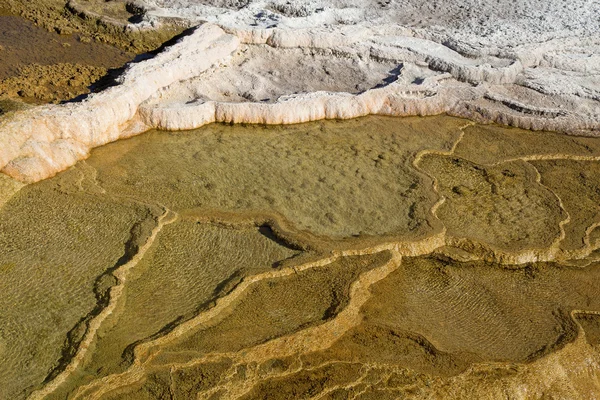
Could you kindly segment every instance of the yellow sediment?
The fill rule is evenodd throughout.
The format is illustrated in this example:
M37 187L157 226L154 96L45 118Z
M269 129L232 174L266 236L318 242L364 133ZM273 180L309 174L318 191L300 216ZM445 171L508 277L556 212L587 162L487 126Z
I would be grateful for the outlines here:
M84 360L94 341L98 330L107 317L112 314L116 307L122 294L126 284L128 275L133 267L142 259L144 255L151 247L158 234L165 225L172 223L176 220L177 215L169 210L165 210L164 214L159 217L156 227L144 245L140 247L138 253L128 262L113 272L119 283L110 289L110 299L109 303L96 318L91 321L82 342L79 344L77 352L65 369L55 378L41 389L32 393L29 399L42 399L49 395L68 379L71 374L75 371Z
M4 174L0 173L0 209L6 203L25 185L11 178Z
M99 331L123 300L125 287L133 269L153 245L164 226L173 223L179 218L200 223L217 222L229 227L241 224L268 225L279 238L313 251L309 262L292 265L245 277L227 294L215 300L211 307L180 323L163 335L135 345L132 362L124 371L90 379L70 393L69 399L98 399L144 383L151 371L166 370L173 376L174 372L227 359L235 366L257 364L275 359L298 358L297 363L285 372L275 375L278 379L302 371L308 371L348 361L330 361L311 367L304 367L298 356L328 349L343 336L365 321L364 306L372 297L372 287L400 269L404 258L425 256L437 253L457 259L451 249L458 249L466 254L464 258L521 268L530 263L584 261L600 246L600 241L593 243L590 238L593 231L600 226L600 222L593 222L585 229L584 247L568 250L560 247L567 236L566 226L572 222L572 216L559 195L543 183L543 176L531 161L565 160L598 162L600 157L569 154L531 154L520 157L513 157L491 164L479 164L492 167L510 163L523 163L527 179L547 191L551 206L561 210L556 220L557 236L551 235L551 244L542 248L505 249L477 238L461 236L450 232L438 214L447 201L440 187L439 177L420 167L424 159L433 156L445 157L456 156L457 149L465 137L465 130L476 124L468 122L458 128L458 134L453 142L445 145L446 149L428 149L416 151L413 158L406 158L413 169L431 179L431 190L437 198L427 194L430 208L426 217L430 229L426 234L414 237L398 235L367 235L354 239L329 237L321 232L317 234L307 228L300 229L285 212L274 209L233 209L181 208L171 212L172 205L167 203L150 236L131 260L113 272L119 283L111 288L109 304L92 320L75 354L62 372L30 396L31 399L42 399L52 395L83 366L93 349ZM163 360L167 347L185 340L207 328L215 326L229 316L256 284L321 269L346 257L373 255L390 251L391 257L386 263L361 274L351 285L346 306L329 320L237 351L211 351L204 353L190 351L191 356L184 361ZM431 391L441 396L456 395L473 382L481 371L511 368L518 364L516 376L531 385L535 376L548 373L554 383L573 379L573 372L563 370L570 364L566 358L570 355L578 359L592 353L586 344L584 333L580 325L578 335L573 341L526 365L503 362L486 362L473 365L465 372L448 380L432 380ZM114 194L115 187L106 186L106 172L90 161L79 164L80 180L75 183L81 191L114 198L153 203L156 199L125 193ZM224 379L210 389L198 394L199 398L207 398L221 391L233 399L249 394L263 378L251 371L243 382ZM364 363L360 377L349 384L337 384L325 389L313 398L324 398L338 390L355 391L354 397L367 392L368 374L374 370L399 371L401 367L374 363ZM600 315L600 310L579 310L569 310L572 320L578 315ZM511 378L506 381L511 393L518 393L517 384ZM497 387L490 383L488 393L496 393ZM590 370L597 367L590 354ZM447 386L451 384L458 388L456 394Z

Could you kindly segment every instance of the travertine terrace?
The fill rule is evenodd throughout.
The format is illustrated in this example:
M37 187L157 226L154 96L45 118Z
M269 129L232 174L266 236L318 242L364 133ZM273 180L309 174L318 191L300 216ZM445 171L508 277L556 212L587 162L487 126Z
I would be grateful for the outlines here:
M78 29L90 36L97 25L97 39L131 51L170 31L184 32L152 53L139 55L89 96L58 104L0 107L0 214L0 399L542 399L592 399L600 396L600 2L593 0L558 1L276 0L35 0L28 11L20 2L6 1L11 10L55 31ZM15 79L4 92L19 92ZM33 71L61 70L51 65Z
M144 399L149 398L423 398L532 398L553 394L582 399L598 391L600 322L598 207L600 139L478 125L453 117L371 117L355 120L318 122L289 126L230 126L219 124L181 133L152 132L95 149L89 159L50 179L23 187L5 180L7 190L17 191L0 210L2 353L1 383L4 398ZM543 152L530 145L544 139L547 145ZM478 150L481 140L488 146L485 155Z
M550 130L597 136L600 122L599 95L600 47L597 0L581 0L568 7L558 1L487 2L483 7L479 1L309 1L303 2L267 1L136 1L141 14L137 24L128 23L124 29L154 29L174 19L195 28L155 57L130 66L118 80L118 85L78 103L43 107L0 123L0 166L3 172L21 181L31 182L46 178L86 157L91 148L154 128L173 130L192 129L211 122L286 124L334 118L350 118L372 114L400 116L448 114L535 130ZM68 3L83 13L101 2Z

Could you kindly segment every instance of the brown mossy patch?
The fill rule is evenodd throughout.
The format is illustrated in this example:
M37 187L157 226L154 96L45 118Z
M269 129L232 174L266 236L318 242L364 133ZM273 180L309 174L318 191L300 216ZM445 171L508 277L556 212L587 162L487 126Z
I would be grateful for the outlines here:
M405 376L405 384L418 382L421 378L421 374L440 376L451 376L463 372L474 362L481 361L478 357L468 353L454 355L443 352L437 349L423 337L417 334L392 327L365 322L345 333L343 337L327 350L321 352L309 354L301 358L306 368L313 368L318 365L333 361L348 362L354 362L366 365L377 365L400 366L415 372L410 376Z
M37 0L25 2L17 0L6 0L6 8L19 15L50 31L65 35L76 33L81 35L86 40L92 40L112 45L133 53L143 53L157 48L176 35L182 32L185 27L172 25L168 25L159 30L140 31L140 32L126 30L122 26L113 24L95 16L78 13L76 9L68 6L68 2L63 0Z
M0 15L0 99L18 99L36 103L45 102L57 102L70 99L89 92L90 85L106 74L108 69L121 67L134 58L135 54L85 37L80 34L69 34L61 35L55 32L50 32L17 15Z
M6 99L0 99L0 118L4 115L13 113L22 110L29 108L29 105L25 103L20 100L13 99L9 99L5 98Z
M89 93L89 86L107 73L106 68L86 65L61 63L50 65L28 65L19 68L16 76L0 81L0 96L17 97L29 102L58 102L74 98L80 95Z

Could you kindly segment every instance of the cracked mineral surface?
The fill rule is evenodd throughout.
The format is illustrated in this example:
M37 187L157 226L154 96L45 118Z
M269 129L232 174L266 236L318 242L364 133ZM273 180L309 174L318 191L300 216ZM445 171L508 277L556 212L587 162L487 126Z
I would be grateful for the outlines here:
M0 399L592 399L600 396L600 5L595 0L560 1L270 0L2 0L0 8Z

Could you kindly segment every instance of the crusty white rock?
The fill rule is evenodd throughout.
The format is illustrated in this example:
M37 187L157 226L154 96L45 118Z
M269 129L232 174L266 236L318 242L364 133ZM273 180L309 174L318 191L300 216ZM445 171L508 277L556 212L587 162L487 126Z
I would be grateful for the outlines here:
M153 58L130 66L119 80L119 84L78 103L44 106L25 111L0 124L0 166L5 174L24 182L32 182L46 178L72 165L78 160L86 157L90 149L144 131L147 127L136 122L136 115L140 104L161 88L175 82L195 76L229 56L238 47L238 39L214 25L207 24L201 26L191 35L183 38L176 44Z
M483 122L495 122L529 129L550 130L589 135L600 135L600 68L599 1L577 0L567 8L560 0L495 1L459 0L446 1L390 0L371 1L345 0L260 1L252 0L138 0L138 5L147 11L141 27L159 26L161 20L177 18L191 25L211 20L154 58L130 66L117 85L80 103L40 107L20 114L0 124L0 169L6 174L27 183L48 177L86 157L91 148L153 128L176 130L196 128L215 121L278 124L298 123L326 118L350 118L371 114L403 116L447 113Z

